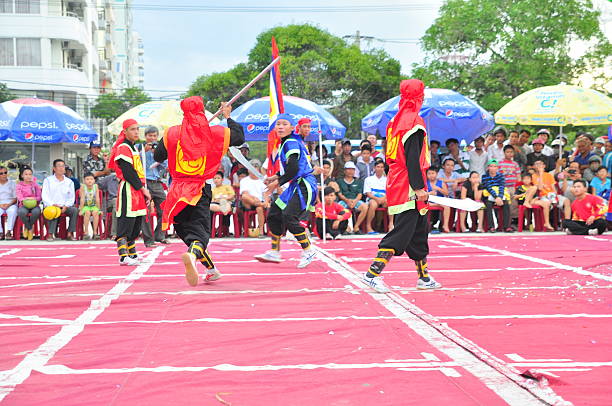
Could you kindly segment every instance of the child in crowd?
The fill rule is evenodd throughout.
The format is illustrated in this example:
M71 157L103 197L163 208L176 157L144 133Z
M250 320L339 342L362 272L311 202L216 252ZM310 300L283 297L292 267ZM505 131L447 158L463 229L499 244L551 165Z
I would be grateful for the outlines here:
M224 175L222 171L219 171L214 175L213 180L212 197L210 207L211 212L221 212L225 215L228 215L232 210L232 206L235 199L235 192L233 187L229 184L224 184Z
M42 189L36 182L31 169L27 167L21 170L20 181L16 186L16 194L18 202L18 215L24 225L24 237L28 240L33 240L33 226L40 216L41 210L39 206L41 199Z
M89 232L88 232L90 221L90 217L93 217L93 240L99 240L98 228L101 210L100 209L101 205L98 186L95 182L95 176L91 173L86 173L84 177L84 183L79 190L80 205L79 210L79 214L84 217L83 224L83 232L84 238L88 238Z
M335 239L346 231L348 226L348 220L351 216L351 212L336 202L336 197L335 190L329 186L324 189L325 213L326 238ZM323 237L323 207L321 203L318 203L315 208L316 221L317 231L319 236Z
M510 197L505 185L505 179L504 175L498 172L498 160L492 159L487 162L487 169L482 178L482 182L484 189L483 194L485 201L487 220L490 232L495 232L493 217L493 206L502 206L503 230L507 232L512 232L515 230L510 227L510 205L509 207ZM498 222L500 220L498 216Z
M544 226L545 230L551 230L553 229L550 223L550 217L551 201L548 199L541 199L535 192L537 191L537 187L533 183L532 173L528 173L522 176L522 184L517 189L513 198L517 200L517 205L525 205L525 207L530 208L534 206L539 206L543 208Z
M477 171L473 171L469 174L469 178L462 184L461 191L461 199L469 198L475 201L479 202L482 200L483 188L480 175ZM483 220L484 216L484 211L481 209L476 212L478 223L476 232L480 233L484 233L484 224ZM466 222L467 212L462 210L459 212L461 232L466 232L470 231L466 227Z
M427 177L427 190L430 195L441 196L448 197L448 189L444 181L437 179L437 171L435 167L430 167L427 171L426 175ZM431 218L430 229L433 229L433 224L436 224L440 219L438 230L432 230L432 233L438 233L441 231L450 232L448 225L450 214L450 207L446 206L442 206L435 204L430 204L430 208L440 208L442 211L442 221L440 218L440 210L436 209L431 211Z
M595 170L595 176L590 182L590 189L592 193L603 198L603 199L610 200L611 184L611 180L608 176L608 172L605 167L601 166Z

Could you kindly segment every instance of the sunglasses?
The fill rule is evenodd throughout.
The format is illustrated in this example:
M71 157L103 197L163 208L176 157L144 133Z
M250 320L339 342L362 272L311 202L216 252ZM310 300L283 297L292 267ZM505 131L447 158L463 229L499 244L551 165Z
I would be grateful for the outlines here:
M2 172L0 172L0 175L5 175L9 173L5 171L4 171Z

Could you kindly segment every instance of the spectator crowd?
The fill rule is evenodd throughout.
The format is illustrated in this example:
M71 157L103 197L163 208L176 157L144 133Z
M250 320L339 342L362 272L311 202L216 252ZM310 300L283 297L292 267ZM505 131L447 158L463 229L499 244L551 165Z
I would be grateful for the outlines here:
M568 144L568 138L562 133L553 139L549 130L543 128L533 135L526 129L509 131L500 127L485 137L478 137L469 145L462 145L457 138L448 138L443 145L437 140L430 140L431 168L426 172L429 194L453 198L469 198L483 203L483 209L472 215L443 206L430 205L431 232L513 232L526 219L540 215L543 231L561 229L572 234L602 234L607 228L606 215L611 188L612 160L612 144L603 137L595 138L587 133L578 133L572 146ZM9 179L7 168L0 165L0 239L22 238L30 240L37 236L52 241L60 236L68 240L114 238L116 234L116 206L118 179L108 166L108 157L101 154L101 144L90 143L89 154L82 164L82 179L77 179L61 158L53 162L52 175L42 180L42 188L29 166L20 167L19 183ZM332 239L344 234L373 234L393 229L393 217L386 214L386 166L384 158L384 139L380 148L376 136L370 135L355 149L350 140L339 140L332 151L323 150L323 157L319 162L317 145L309 143L314 170L319 183L319 200L312 218L304 218L314 232ZM219 226L229 230L232 221L239 226L235 230L247 229L250 237L266 236L265 218L267 209L282 190L267 191L261 178L250 173L229 153L223 158L219 171L212 180L211 211L219 217ZM147 247L169 243L160 222L168 182L167 167L152 160L160 133L154 126L145 129L145 142L138 147L145 165L146 185L153 198L143 225L143 239ZM265 174L267 162L251 159L251 165ZM239 149L248 160L251 152L246 142Z

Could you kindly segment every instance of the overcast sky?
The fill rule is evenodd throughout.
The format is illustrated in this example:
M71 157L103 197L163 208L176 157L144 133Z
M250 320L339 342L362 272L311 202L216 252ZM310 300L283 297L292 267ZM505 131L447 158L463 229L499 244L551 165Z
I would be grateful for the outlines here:
M254 45L257 35L275 26L307 23L315 25L337 36L354 35L359 30L361 35L386 40L418 40L437 17L440 1L408 0L256 0L230 0L223 2L213 2L206 0L133 0L134 27L143 38L145 50L145 90L156 96L169 94L149 91L155 89L184 91L199 75L228 70L236 64L247 60L247 54ZM414 42L400 43L374 41L362 42L362 49L368 46L384 48L392 57L400 61L403 73L409 73L411 64L422 60L423 56L419 45ZM236 7L251 8L245 12L232 12L227 9ZM268 8L280 7L286 12L262 11ZM221 11L201 10L207 7L219 7ZM305 12L305 8L318 9L320 12ZM178 7L183 11L172 11L171 7ZM197 7L188 11L182 8Z

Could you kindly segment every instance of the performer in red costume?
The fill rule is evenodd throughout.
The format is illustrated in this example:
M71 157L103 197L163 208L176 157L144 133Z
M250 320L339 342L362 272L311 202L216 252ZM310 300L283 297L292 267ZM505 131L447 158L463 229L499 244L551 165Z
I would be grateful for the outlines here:
M139 263L135 245L135 241L141 230L142 217L146 215L147 204L151 197L149 191L144 188L145 178L145 172L138 152L133 145L139 137L138 123L132 119L123 121L123 130L112 148L109 164L109 168L114 170L120 182L117 197L116 213L117 219L117 243L120 265L138 265Z
M242 126L230 118L231 106L225 103L221 105L223 115L227 120L228 128L221 126L210 126L204 112L204 104L201 97L194 96L181 100L181 107L184 113L184 118L181 125L169 128L163 139L154 152L154 159L158 162L168 161L168 168L172 181L166 200L163 204L162 230L167 230L172 223L177 234L189 248L182 256L187 281L192 286L197 286L199 277L196 265L196 260L202 263L206 269L205 281L209 282L219 279L221 276L207 251L211 230L210 202L212 196L211 185L205 182L213 177L218 170L221 160L230 145L237 146L245 142Z
M380 275L385 266L393 256L400 256L405 252L415 263L418 274L417 289L434 289L442 287L427 272L427 256L429 252L428 239L427 206L426 171L430 165L430 155L428 145L428 139L424 122L418 114L423 103L425 86L421 80L412 79L402 81L400 85L401 98L398 112L387 128L387 140L386 161L389 166L386 188L387 192L388 213L395 216L394 222L395 226L380 242L378 252L369 269L362 278L366 283L380 293L389 292Z

